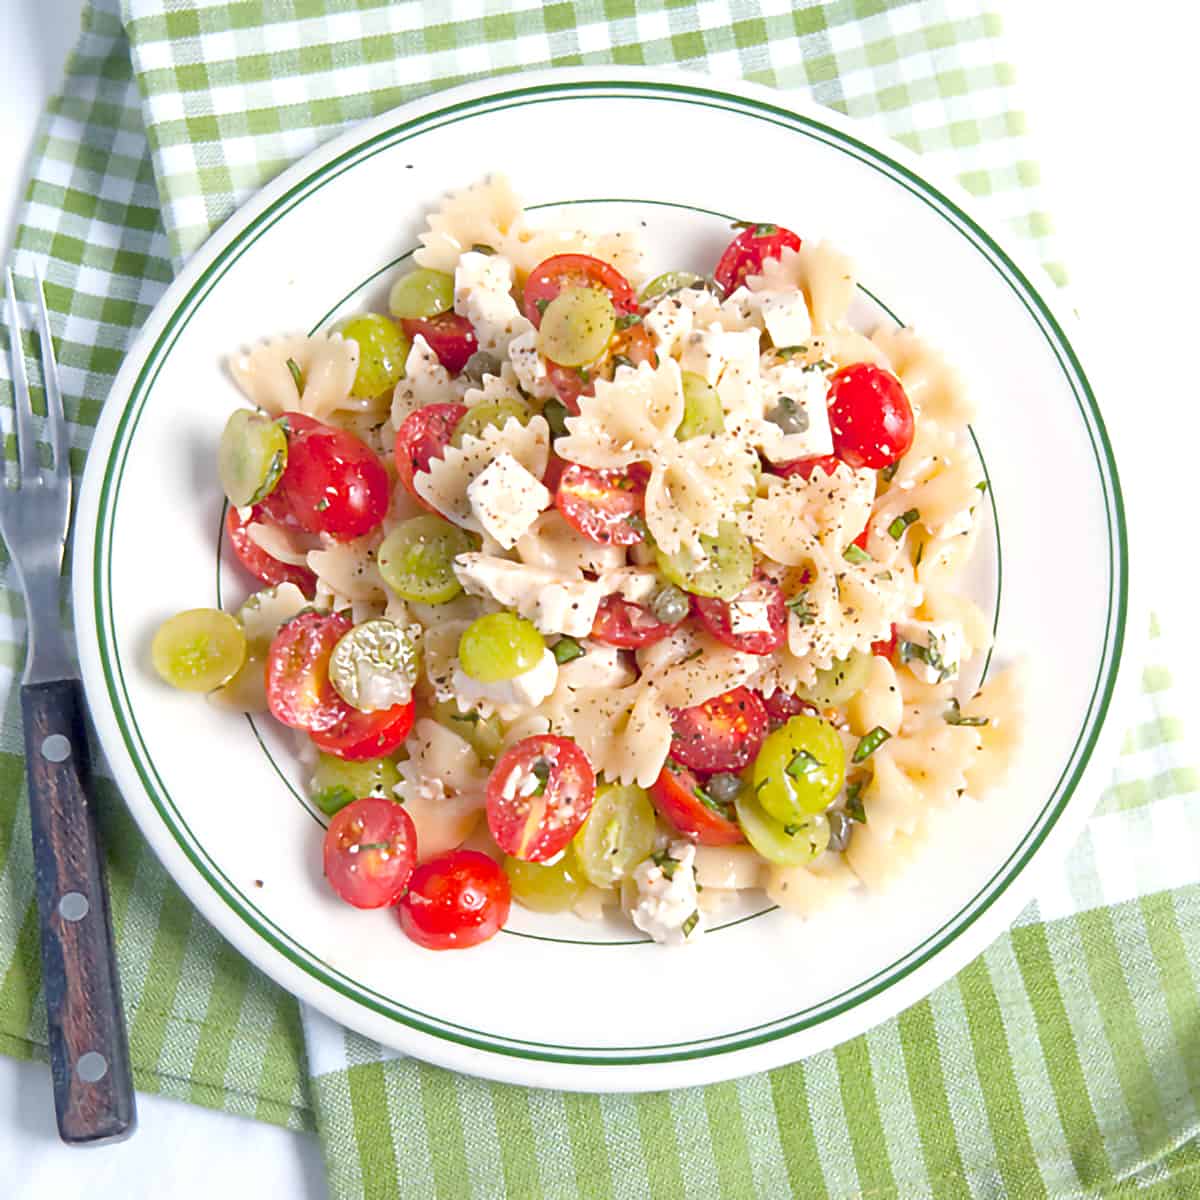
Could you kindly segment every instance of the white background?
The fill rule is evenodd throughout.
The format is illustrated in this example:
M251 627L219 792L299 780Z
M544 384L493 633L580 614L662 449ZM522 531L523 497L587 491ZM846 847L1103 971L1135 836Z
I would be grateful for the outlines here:
M1195 593L1194 450L1200 447L1200 390L1191 339L1196 336L1196 281L1200 274L1200 240L1195 213L1194 48L1200 40L1200 7L1187 0L1142 0L1136 26L1104 16L1107 6L1068 0L1009 0L1004 6L1010 59L1015 63L1061 245L1087 335L1086 355L1113 438L1131 511L1135 585L1175 635L1173 670L1178 680L1198 678L1200 647L1186 635ZM44 1066L0 1060L0 1175L5 1195L15 1200L117 1197L129 1199L272 1193L302 1200L326 1195L320 1154L313 1139L159 1098L139 1096L139 1134L121 1146L88 1151L67 1151L56 1140L48 1075ZM0 0L0 239L6 251L40 107L57 84L77 27L80 0ZM1031 432L1030 470L1052 470L1053 457L1036 446L1036 429ZM1047 515L1047 537L1071 537Z

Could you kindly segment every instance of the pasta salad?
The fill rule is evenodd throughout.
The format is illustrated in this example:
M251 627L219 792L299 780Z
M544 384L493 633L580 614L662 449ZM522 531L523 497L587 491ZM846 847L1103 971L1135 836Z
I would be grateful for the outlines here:
M940 809L984 796L1002 777L1020 734L1018 683L1010 669L973 692L963 668L989 646L990 627L961 584L978 537L986 488L967 429L972 410L958 376L909 329L852 326L855 272L841 252L770 223L741 223L709 277L676 269L649 279L637 236L535 227L501 176L450 195L429 219L413 264L392 282L386 312L359 313L328 332L270 338L232 356L228 368L249 404L230 415L216 454L227 505L223 536L258 587L234 614L196 608L166 620L153 641L154 664L166 681L246 712L266 711L295 732L316 807L329 817L323 860L329 885L352 906L393 907L406 934L431 949L477 945L504 926L513 900L538 912L621 913L657 943L692 944L736 894L758 888L783 909L805 917L861 889L882 890L912 861Z

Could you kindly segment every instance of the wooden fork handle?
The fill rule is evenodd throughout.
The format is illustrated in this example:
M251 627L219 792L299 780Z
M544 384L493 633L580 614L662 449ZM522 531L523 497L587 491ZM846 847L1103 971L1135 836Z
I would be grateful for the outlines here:
M63 1142L78 1145L120 1140L133 1132L137 1118L102 861L90 799L90 769L81 684L75 679L25 685L21 692L45 994L48 1016L50 1060L58 1125Z

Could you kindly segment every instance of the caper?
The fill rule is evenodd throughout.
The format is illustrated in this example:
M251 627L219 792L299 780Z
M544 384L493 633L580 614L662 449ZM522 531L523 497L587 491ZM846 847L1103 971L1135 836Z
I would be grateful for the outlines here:
M549 399L544 406L542 414L548 425L552 437L565 436L568 432L565 421L570 412L559 399Z
M738 795L742 787L742 781L738 775L730 773L719 773L710 777L705 786L705 790L713 800L720 804L732 803Z
M690 604L687 594L675 585L667 585L659 591L652 601L651 607L654 615L659 621L669 624L677 624L689 616Z
M478 351L470 356L463 368L463 374L470 380L481 382L485 374L500 377L501 371L501 360L493 353L486 351Z
M853 821L843 810L837 809L827 813L829 823L830 835L828 849L834 851L844 851L850 841L853 831Z
M788 396L781 396L778 405L767 414L767 419L778 426L786 434L797 434L806 432L809 427L809 418L807 412L799 406L793 398Z

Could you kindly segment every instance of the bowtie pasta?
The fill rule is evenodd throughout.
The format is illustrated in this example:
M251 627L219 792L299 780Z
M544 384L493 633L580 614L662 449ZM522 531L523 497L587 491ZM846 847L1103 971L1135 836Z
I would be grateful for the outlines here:
M985 486L966 426L972 410L958 376L909 329L853 327L854 270L838 250L770 223L741 226L709 277L676 270L649 279L636 236L532 226L506 180L495 177L448 197L429 222L411 266L392 282L386 312L362 313L319 335L273 337L231 357L228 368L251 406L231 415L217 450L228 541L260 586L235 615L196 609L167 620L154 641L155 666L167 681L247 712L265 710L296 731L312 765L312 803L331 819L324 843L325 874L342 898L359 907L394 906L408 936L430 948L473 946L504 926L511 899L541 912L622 913L658 943L691 944L735 894L758 888L785 910L806 916L861 889L883 889L916 855L940 809L982 796L1002 778L1020 735L1020 686L1010 670L972 692L966 665L989 647L990 627L961 584L981 526Z

